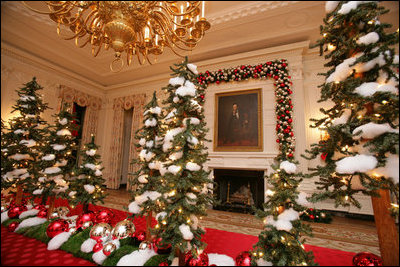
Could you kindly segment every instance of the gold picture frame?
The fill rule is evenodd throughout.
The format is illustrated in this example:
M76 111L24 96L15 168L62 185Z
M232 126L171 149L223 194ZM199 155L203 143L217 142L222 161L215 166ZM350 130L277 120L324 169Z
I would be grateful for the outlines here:
M215 108L214 147L214 151L234 151L232 152L255 151L259 152L263 150L262 104L262 88L256 88L258 89L253 89L220 93L215 94Z

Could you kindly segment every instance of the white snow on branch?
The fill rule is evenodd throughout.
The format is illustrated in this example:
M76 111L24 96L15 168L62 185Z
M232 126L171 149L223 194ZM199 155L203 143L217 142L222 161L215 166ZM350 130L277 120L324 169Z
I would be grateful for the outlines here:
M151 258L158 254L152 249L146 249L144 250L136 250L131 253L121 257L116 266L142 266Z
M280 169L286 170L285 171L286 173L291 174L296 172L297 168L295 164L288 161L282 161L280 164Z
M308 194L304 192L300 192L297 197L296 200L296 202L300 205L307 207L311 206L311 203L307 200Z
M209 265L215 264L217 266L235 266L235 262L234 259L224 254L213 253L209 253L211 254L208 254L209 261Z
M326 13L330 13L334 11L340 2L341 1L326 1L325 8Z
M332 122L333 125L335 126L340 124L344 124L347 123L348 120L351 114L351 110L349 109L344 109L342 114L339 118L335 118Z
M61 169L58 167L56 167L52 166L54 167L49 167L44 170L44 173L48 174L52 174L56 173L61 172Z
M54 166L58 166L58 167L67 165L68 161L64 159L60 160L62 161L57 161Z
M21 129L18 129L13 132L16 134L25 134L29 132Z
M91 150L87 150L85 151L86 155L90 156L94 156L96 154L96 150L94 149L89 149Z
M143 204L145 201L150 200L154 201L160 197L161 197L161 193L160 193L156 191L145 191L143 194L135 197L135 202L139 205Z
M168 172L169 172L175 175L181 170L181 167L180 166L172 165L168 167Z
M175 152L170 154L169 156L169 160L170 159L174 161L182 158L183 154L183 151L178 151L180 152Z
M346 157L336 162L336 172L340 173L351 174L355 173L356 172L366 172L375 168L378 162L376 158L374 156L366 155L361 154L361 155Z
M96 169L95 174L95 176L101 176L102 175L102 171L98 169Z
M285 209L282 213L278 215L278 220L282 220L289 221L298 220L299 218L299 213L292 208L288 209Z
M73 196L78 192L76 191L70 191L68 194L68 196L72 197Z
M21 144L22 144L28 147L32 147L36 145L36 141L35 141L31 139L29 140L22 140L18 143Z
M146 147L151 148L154 146L154 142L155 141L151 140L147 142L146 143Z
M153 127L157 126L157 120L154 118L150 118L152 119L147 119L145 122L145 127Z
M61 136L72 135L70 131L67 129L63 129L56 132L58 133L55 133L59 136Z
M358 45L359 44L362 44L367 45L378 42L379 40L379 34L375 32L371 32L361 37L356 41Z
M176 77L172 78L169 80L169 84L174 86L179 85L183 85L185 81L185 79L184 78L179 76L180 77Z
M84 184L84 189L90 194L92 194L94 192L95 188L93 185L87 184L85 186Z
M66 125L68 122L67 118L63 118L63 119L57 121L62 125Z
M196 137L193 136L189 136L187 139L188 142L194 145L196 145L200 142L199 141Z
M156 216L156 220L158 221L160 219L161 220L167 216L167 213L163 211L163 212L158 213Z
M160 115L161 113L161 108L157 106L156 107L152 107L149 109L145 111L143 115L145 115L149 113Z
M135 202L137 201L134 201L130 203L128 207L129 211L130 212L134 214L138 214L141 210L140 206Z
M37 189L33 191L32 194L37 195L41 195L43 191L43 189Z
M199 171L201 169L201 165L200 167L197 163L189 162L187 163L185 168L188 170L193 171Z
M138 181L143 184L149 183L148 182L148 178L147 180L148 175L142 175L138 177Z
M71 233L67 232L63 232L53 237L49 242L47 248L47 250L54 250L58 249L71 237Z
M273 216L271 214L269 217L268 215L265 219L266 224L272 225L273 226L278 230L290 231L292 228L293 227L290 221L282 220L274 220Z
M179 229L184 239L189 241L193 239L194 235L193 234L190 230L190 227L189 226L185 224L181 224L179 227Z
M164 138L163 151L166 152L171 148L172 148L172 141L175 137L175 136L184 131L184 128L178 127L180 128L175 128L167 131Z
M344 60L343 62L336 66L335 71L329 75L330 76L326 79L326 83L335 82L340 82L344 80L351 74L354 67L350 67L350 65L353 65L355 61L356 61L358 57L362 56L363 53L360 53L355 56Z
M386 64L386 61L382 52L378 56L371 60L366 62L361 62L355 65L354 68L358 73L366 72L370 70L376 66L377 65L381 66L380 67Z
M1 213L1 224L5 221L9 219L8 214L8 210Z
M394 86L390 84L385 84L381 85L380 83L372 82L367 82L369 83L364 83L359 86L356 88L355 88L354 92L365 97L368 97L373 95L377 92L390 92L394 94L398 94L398 89Z
M47 155L42 157L42 160L49 161L51 161L55 159L55 155L53 154L47 154Z
M65 145L55 144L50 145L54 148L53 149L57 151L63 150L67 147Z
M22 95L20 98L20 100L25 102L31 100L35 100L35 97L33 96L26 95Z
M193 64L189 64L191 63L187 64L187 68L193 73L197 75L198 75L197 66Z
M191 118L186 118L183 120L183 124L185 125L188 123L185 121L189 120L189 123L195 125L196 125L200 124L200 120L198 118L190 117Z
M97 243L96 240L92 239L93 238L89 238L85 240L81 245L81 246L80 250L85 253L89 253L93 251L93 248L96 244Z
M180 99L178 98L180 97L175 96L174 98L173 96L173 101L174 103L178 103Z
M155 156L155 154L153 152L149 151L146 149L142 149L139 155L139 156L141 159L142 160L146 160L148 162L154 158Z
M263 258L260 258L256 260L257 267L258 266L273 266L272 262L265 261ZM329 2L328 0L327 2Z
M185 83L185 85L181 86L176 90L175 94L183 97L186 96L190 96L194 97L196 94L196 90L195 86L192 82L187 80Z
M19 219L21 219L34 215L38 215L36 214L40 211L36 209L31 209L23 212L19 215Z
M145 138L141 138L139 141L139 145L143 147L144 147L146 143L146 139Z
M356 8L361 4L371 2L377 2L375 1L350 1L348 2L343 4L339 10L338 13L344 15L348 14L350 12L354 9L358 9Z
M176 114L177 110L175 108L169 113L168 114L164 119L164 120L168 122L168 121L176 116Z
M370 171L368 174L370 175L375 174L381 175L387 178L391 177L395 183L399 183L399 156L394 154L391 154L387 157L386 162L384 167L379 167Z
M190 192L185 194L187 195L186 196L189 198L194 200L198 198L197 197L194 193Z
M399 133L399 129L394 129L387 123L382 124L378 124L371 122L366 124L365 124L354 129L352 133L354 135L353 139L357 140L361 138L368 139L372 139L385 133ZM356 134L361 131L362 131L360 135L356 135Z
M29 159L30 157L30 155L28 154L22 154L16 153L18 154L15 154L8 157L18 161L20 160Z
M199 112L201 112L202 107L201 106L196 100L192 99L190 101L191 106L196 110Z
M46 218L32 217L33 218L29 218L22 221L15 230L15 232L22 228L35 226L38 225L45 223L47 220Z
M96 169L96 165L91 163L87 163L83 166L89 169L94 170Z

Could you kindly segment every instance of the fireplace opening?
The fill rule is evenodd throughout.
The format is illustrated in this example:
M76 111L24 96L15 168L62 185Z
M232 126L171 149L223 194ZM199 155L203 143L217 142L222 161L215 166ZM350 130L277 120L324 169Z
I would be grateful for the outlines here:
M264 201L264 171L250 170L215 169L214 170L214 181L217 185L214 191L214 194L217 201L213 208L217 210L246 213L253 213L251 207L254 206L261 208Z

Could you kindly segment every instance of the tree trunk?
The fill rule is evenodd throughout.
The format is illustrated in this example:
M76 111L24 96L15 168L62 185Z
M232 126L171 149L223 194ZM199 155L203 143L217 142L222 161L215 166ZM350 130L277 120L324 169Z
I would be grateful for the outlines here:
M397 228L395 222L394 218L390 215L389 210L391 206L390 195L389 191L381 189L377 191L380 195L380 197L372 197L372 202L374 213L375 223L377 230L381 255L383 261L383 265L388 266L399 266L399 236Z
M22 204L22 200L23 194L22 185L18 185L17 188L17 190L15 200L15 205L18 206Z
M49 199L49 207L47 211L47 219L50 219L51 214L52 214L55 207L55 196L51 196L47 199Z
M179 248L177 247L176 246L175 252L175 256L178 257L179 261L178 266L185 266L185 254L181 252Z
M152 242L150 241L152 241L151 236L151 230L150 232L151 228L152 216L152 211L149 211L146 217L146 241Z
M89 212L89 204L85 203L84 205L83 203L83 212L82 210L83 214L85 214Z

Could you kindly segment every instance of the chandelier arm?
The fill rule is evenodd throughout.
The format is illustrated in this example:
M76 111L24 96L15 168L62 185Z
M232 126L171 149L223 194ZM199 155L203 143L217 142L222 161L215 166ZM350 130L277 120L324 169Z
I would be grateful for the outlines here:
M142 64L142 62L139 55L140 51L139 53L139 49L136 49L135 53L138 59L139 64L142 65L143 65L144 61Z
M60 14L57 12L52 11L48 12L40 11L35 9L31 7L27 4L25 2L27 1L21 1L23 5L32 11L36 12L36 13L48 15L55 14ZM50 1L46 1L46 3L48 6L47 2L48 2Z
M65 40L71 40L75 38L80 36L82 33L82 32L84 29L82 28L79 32L75 33L74 34L73 36L69 37L62 37L59 33L59 36ZM82 37L87 34L85 32L85 34L80 37Z
M86 31L87 32L91 34L92 34L92 33L91 29L88 29L87 26L87 22L88 22L90 17L98 11L96 10L92 10L87 16L83 24Z
M77 46L80 48L84 48L82 47L86 46L86 44L90 41L91 37L89 35L87 39L82 45Z
M96 52L93 56L96 57L99 53L101 49L103 42L104 38L101 38L100 41L98 48ZM93 50L93 45L92 48Z
M53 12L54 15L62 15L66 14L71 11L74 7L76 7L74 3L77 1L73 1L75 2L69 3L68 1L69 5L64 5L66 6L57 11ZM52 2L50 1L49 1L45 3L48 5L53 6L55 6L48 2Z
M168 4L166 7L168 10L168 12L172 14L172 15L181 16L187 15L191 13L200 5L200 1L191 1L194 2L198 2L194 4L197 6L194 6L193 4L192 8L185 12L181 13L180 12L178 13L173 11L169 6ZM162 7L164 6L159 6Z

